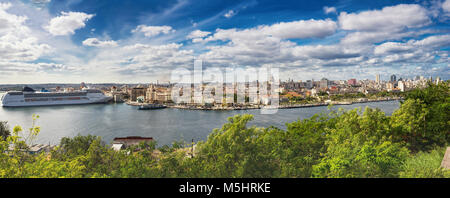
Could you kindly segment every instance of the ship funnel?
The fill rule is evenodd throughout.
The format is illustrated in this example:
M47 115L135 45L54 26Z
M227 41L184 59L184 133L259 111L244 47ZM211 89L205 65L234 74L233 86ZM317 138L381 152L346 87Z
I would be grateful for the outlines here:
M24 86L22 91L25 92L35 92L35 90L29 87L25 86L25 88Z

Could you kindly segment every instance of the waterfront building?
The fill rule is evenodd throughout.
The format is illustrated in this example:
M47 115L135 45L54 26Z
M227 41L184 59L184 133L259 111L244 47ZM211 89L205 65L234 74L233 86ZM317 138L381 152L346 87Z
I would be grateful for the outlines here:
M146 89L141 85L138 85L138 86L131 89L130 92L130 100L132 101L136 101L138 97L143 96L145 100L146 93Z
M117 103L122 102L124 102L124 95L121 93L115 93L111 96L113 97L113 101Z
M149 103L156 103L154 102L161 103L165 103L171 101L171 88L169 87L163 87L151 84L146 90L146 94L145 101Z
M156 89L154 85L152 84L147 88L146 93L146 101L150 103L153 103L156 99Z

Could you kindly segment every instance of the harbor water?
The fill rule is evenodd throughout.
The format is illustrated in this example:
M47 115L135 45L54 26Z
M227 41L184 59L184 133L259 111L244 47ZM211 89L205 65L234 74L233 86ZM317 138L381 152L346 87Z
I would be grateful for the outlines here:
M40 116L36 125L41 127L41 131L36 140L36 143L55 145L59 143L62 137L72 137L78 134L83 135L92 135L101 136L105 143L109 144L114 137L133 136L141 136L152 137L157 140L159 146L182 140L189 142L194 138L194 141L205 140L214 128L219 128L226 122L228 117L238 114L253 114L255 119L248 124L263 127L274 126L279 128L286 129L285 123L307 118L313 116L314 114L328 111L328 107L324 106L303 108L279 109L277 113L273 114L260 114L260 109L217 111L189 110L168 108L162 109L143 111L137 110L138 106L132 106L121 103L122 104L103 104L81 105L57 106L30 107L8 108L0 107L0 121L7 121L11 129L16 125L20 125L25 130L31 126L32 119L32 115L36 114ZM381 102L357 103L349 105L337 105L332 108L336 109L338 108L351 109L368 106L372 108L379 108L388 115L392 114L400 106L399 101L383 101Z

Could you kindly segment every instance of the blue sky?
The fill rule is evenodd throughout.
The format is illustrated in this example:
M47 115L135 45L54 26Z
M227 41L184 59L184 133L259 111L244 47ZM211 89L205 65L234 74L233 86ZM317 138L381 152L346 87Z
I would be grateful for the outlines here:
M171 71L180 68L192 69L194 59L202 59L207 67L279 67L282 81L290 78L296 80L319 79L323 77L331 79L374 79L377 73L387 80L392 73L408 79L417 75L449 78L450 20L450 0L410 1L392 1L384 0L374 1L352 0L308 1L231 0L215 1L185 0L135 0L131 1L107 0L0 0L0 84L12 83L91 82L113 82L144 83L169 80Z

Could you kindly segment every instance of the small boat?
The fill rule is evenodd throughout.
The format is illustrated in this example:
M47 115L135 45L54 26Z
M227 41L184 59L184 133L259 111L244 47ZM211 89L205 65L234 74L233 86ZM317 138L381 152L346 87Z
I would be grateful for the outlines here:
M143 105L139 106L138 110L146 110L159 109L166 108L166 106L165 105L157 104L145 104L147 105Z

